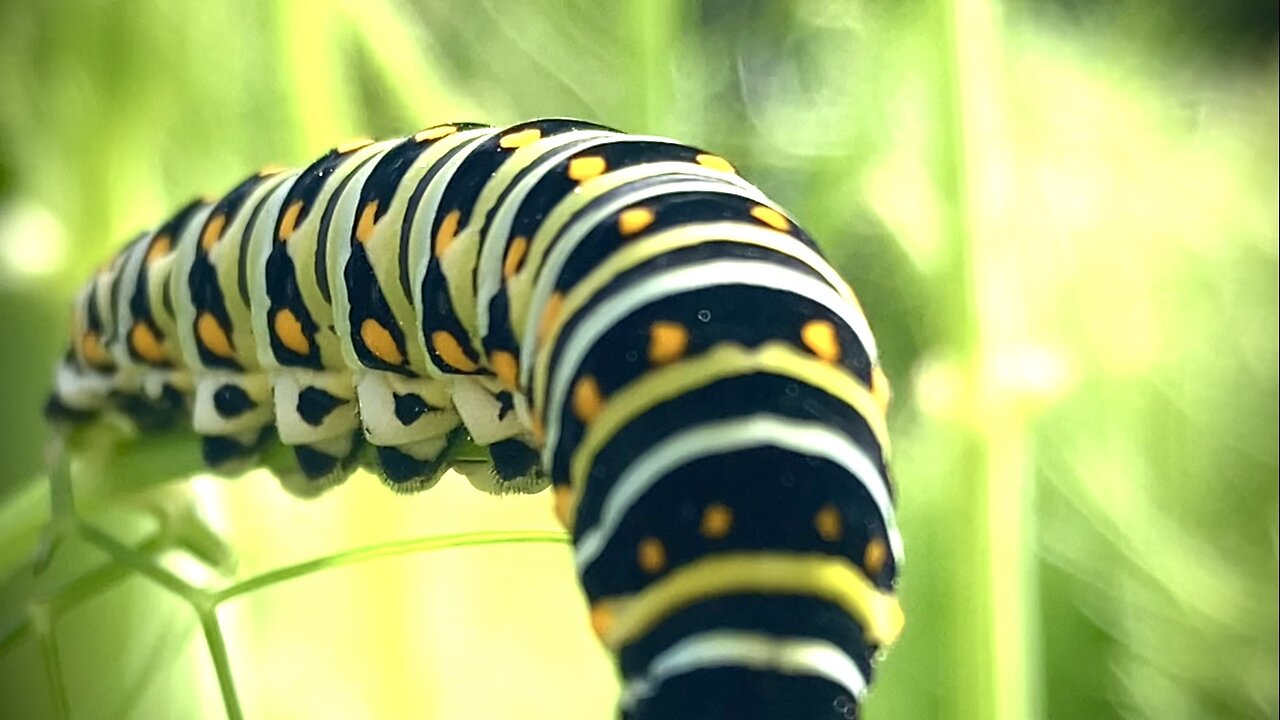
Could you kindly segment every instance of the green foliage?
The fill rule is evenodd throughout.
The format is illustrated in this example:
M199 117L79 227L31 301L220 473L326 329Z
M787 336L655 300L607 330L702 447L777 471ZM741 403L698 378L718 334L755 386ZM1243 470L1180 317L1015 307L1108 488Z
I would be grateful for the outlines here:
M556 688L596 688L580 708L606 708L610 681L588 639L547 640L532 614L571 634L581 620L571 584L564 548L497 548L466 575L441 553L401 570L448 579L435 590L378 571L368 548L418 549L452 532L543 532L546 509L536 502L489 505L445 487L409 501L348 487L301 509L263 477L149 488L192 457L182 439L166 438L95 462L108 481L81 483L79 512L45 575L33 581L30 564L49 513L39 409L74 286L126 238L196 192L218 192L259 164L300 162L351 134L389 135L459 117L501 122L542 115L581 115L632 131L664 133L720 151L805 223L860 291L895 383L895 476L909 558L902 587L908 633L883 663L868 718L1280 717L1277 683L1277 294L1277 66L1274 4L1129 3L931 0L917 3L628 0L616 3L393 0L186 2L0 3L0 316L4 316L0 485L0 683L7 717L58 717L61 696L72 716L148 716L146 708L186 708L186 716L221 715L214 594L324 557L359 563L365 614L330 618L322 608L347 601L334 585L279 612L266 590L246 595L228 655L248 717L414 707L418 697L362 707L355 698L393 696L422 675L489 660L461 643L418 671L398 645L373 652L348 639L369 675L316 651L277 655L289 636L246 645L251 629L305 615L334 633L356 628L385 644L423 628L408 613L388 613L384 604L424 596L429 616L456 603L485 611L451 624L537 643L521 673L560 678ZM267 686L253 670L283 659L304 667ZM543 580L510 608L521 564ZM191 515L192 502L222 509L214 533ZM191 571L167 594L158 574ZM47 693L46 677L65 684L65 695Z

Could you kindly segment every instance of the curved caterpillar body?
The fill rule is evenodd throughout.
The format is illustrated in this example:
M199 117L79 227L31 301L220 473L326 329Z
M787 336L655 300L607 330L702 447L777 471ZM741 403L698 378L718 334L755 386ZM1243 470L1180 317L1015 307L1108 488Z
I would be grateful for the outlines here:
M432 127L405 139L340 145L301 171L263 170L215 201L195 200L153 231L140 235L95 274L76 298L71 348L58 366L47 414L60 422L80 422L108 411L146 429L187 421L203 439L204 460L217 471L252 465L275 440L293 448L293 462L272 469L296 492L311 493L344 479L358 464L373 467L397 491L432 486L469 442L488 448L493 470L468 476L488 492L532 492L553 484L556 513L572 532L577 567L596 631L621 664L625 717L852 717L871 679L873 653L894 640L903 622L893 591L902 552L886 467L888 382L879 368L874 340L853 293L794 221L716 155L663 138L634 136L576 120L542 119L499 129L463 123Z

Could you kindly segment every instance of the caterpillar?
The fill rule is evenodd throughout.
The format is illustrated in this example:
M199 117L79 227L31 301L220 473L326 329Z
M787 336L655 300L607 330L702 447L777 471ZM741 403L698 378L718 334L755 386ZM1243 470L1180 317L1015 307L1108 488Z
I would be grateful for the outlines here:
M70 348L57 366L45 415L62 428L109 415L146 431L186 422L201 437L204 463L226 474L263 462L269 446L291 447L293 457L270 467L294 493L313 496L367 466L396 492L424 491L453 466L488 493L537 492L550 486L555 512L572 535L577 574L590 605L590 624L617 661L623 685L619 711L624 718L853 718L872 679L873 659L903 627L894 587L903 553L887 466L889 388L866 317L853 292L795 220L714 153L664 138L630 135L590 122L552 117L499 128L470 123L439 124L405 138L340 144L301 171L268 168L247 177L219 199L196 199L129 243L89 279L74 300ZM482 471L458 454L465 445L488 450Z

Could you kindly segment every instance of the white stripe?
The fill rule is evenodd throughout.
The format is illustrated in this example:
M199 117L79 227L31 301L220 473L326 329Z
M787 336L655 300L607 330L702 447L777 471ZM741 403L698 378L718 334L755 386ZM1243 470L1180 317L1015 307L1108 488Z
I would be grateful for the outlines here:
M267 259L275 242L276 225L284 200L300 176L299 172L289 170L286 175L262 202L252 225L247 228L245 242L249 242L249 247L240 249L246 254L245 273L245 283L250 295L249 305L254 336L255 354L261 367L268 368L278 367L270 341L270 305L265 270Z
M704 192L743 197L777 209L777 207L754 186L729 184L722 179L692 179L690 174L671 175L670 181L643 187L629 193L620 193L610 201L595 206L588 204L581 215L575 218L558 234L538 271L536 283L529 302L521 344L521 356L520 367L523 385L527 387L532 372L534 355L536 351L536 334L546 302L554 289L565 264L580 244L605 218L630 206L648 199L665 195Z
M790 293L813 301L829 310L861 337L866 337L858 330L866 326L860 312L825 283L801 271L766 260L725 259L704 261L656 272L617 295L584 310L583 318L563 345L564 351L557 364L546 395L547 432L543 455L543 466L551 470L553 451L559 441L561 412L568 392L569 380L576 376L586 355L605 333L629 315L659 300L711 287L736 286L754 286ZM804 253L812 254L813 262L826 263L803 243L788 236L778 235L796 246L795 254L809 265Z
M363 212L363 208L357 208L361 194L369 178L382 159L404 139L397 139L368 158L350 175L344 186L340 183L335 197L331 197L329 204L334 207L328 232L325 258L317 258L317 262L327 263L327 280L335 332L338 336L341 353L349 371L364 372L365 367L356 354L351 339L353 335L350 323L350 311L351 307L346 280L346 268L351 256L353 242L360 242L354 238L354 230L357 223L357 212ZM375 273L375 285L381 288ZM375 260L370 256L371 267Z
M589 149L607 145L638 141L679 145L675 140L652 136L630 136L612 132L595 132L587 134L580 132L570 134L569 140L588 139L583 142L553 148L526 168L519 171L527 174L513 186L497 210L486 234L481 240L481 259L478 268L476 313L478 333L481 338L489 334L489 306L503 284L502 269L510 233L518 212L530 192L559 163L569 157Z
M653 658L645 675L625 686L620 701L621 707L630 709L639 701L654 694L665 680L699 670L718 667L737 667L775 672L787 675L803 675L823 678L843 687L855 698L860 700L866 695L867 683L856 663L849 655L831 642L822 639L795 637L778 637L756 632L731 630L715 630L687 637Z
M877 506L895 562L901 565L903 558L903 544L886 481L865 451L844 434L825 425L764 413L701 424L684 430L657 443L629 464L604 496L597 523L583 532L575 546L575 564L580 577L584 575L605 548L632 506L669 473L698 459L759 447L774 447L828 460L844 468L860 482Z
M448 377L436 366L421 337L422 311L423 306L422 287L434 250L431 230L436 221L443 194L460 167L484 142L503 131L499 128L482 128L458 134L471 136L463 143L459 143L460 148L432 178L419 200L410 230L411 298L419 330L416 334L423 343L423 351L428 361L427 368L433 377ZM430 173L430 168L424 176Z

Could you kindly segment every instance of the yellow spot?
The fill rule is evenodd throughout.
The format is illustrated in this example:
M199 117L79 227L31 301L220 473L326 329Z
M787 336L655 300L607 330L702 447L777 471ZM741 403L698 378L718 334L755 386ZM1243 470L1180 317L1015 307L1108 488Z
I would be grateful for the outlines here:
M413 138L416 142L421 143L437 140L452 134L458 130L455 125L441 125L422 130L415 134Z
M637 547L637 560L640 568L650 575L656 574L665 569L667 561L665 548L661 541L652 537L646 537L640 541Z
M556 487L554 491L554 512L556 517L562 525L567 529L571 529L573 518L573 492L570 486L564 485Z
M867 570L869 575L873 577L878 576L883 569L887 558L887 549L884 541L877 537L871 539L867 544L864 553L863 566Z
M277 339L287 348L300 355L309 355L311 349L310 342L299 320L290 309L282 309L276 313L273 319L273 331Z
M142 321L136 321L130 330L129 337L129 343L131 348L137 356L150 363L161 363L167 359L167 352L149 325Z
M554 325L558 320L562 308L564 297L562 292L555 292L548 300L539 323L538 336L539 342L545 340Z
M886 412L891 401L892 395L891 384L883 370L878 364L872 369L871 376L871 392L872 396L882 413Z
M519 270L526 254L528 247L528 239L524 236L517 236L512 242L507 251L503 266L503 278L509 281Z
M804 344L816 356L827 362L838 362L841 357L841 350L835 328L831 322L824 320L810 320L802 328L801 337Z
M504 386L511 390L517 390L518 366L518 361L512 353L500 350L493 352L490 356L490 361L495 373Z
M257 177L268 177L283 172L287 168L277 165L268 165L260 169L257 173Z
M207 252L211 250L214 245L221 236L225 228L226 218L225 214L220 213L210 218L206 223L201 236L201 248Z
M545 425L540 414L534 411L531 421L531 430L536 442L542 444L545 440Z
M172 237L168 234L163 234L154 238L149 248L145 257L145 261L146 265L151 265L163 257L169 254L172 248Z
M365 318L361 324L360 329L360 336L363 343L375 357L390 365L397 366L404 362L404 356L402 351L391 334L382 324L371 318Z
M791 225L787 218L781 213L774 209L764 205L757 205L751 209L750 214L754 218L775 229L781 231L788 231Z
M829 542L835 542L841 539L843 535L843 528L841 516L837 508L829 504L824 506L815 514L813 522L816 530L823 540Z
M603 409L604 401L598 383L594 377L589 375L581 378L574 385L572 393L572 407L575 415L583 424L588 424L594 420Z
M603 638L610 632L614 622L614 614L612 608L607 604L601 603L592 606L590 613L590 619L593 630L598 637Z
M670 363L682 357L688 347L689 339L689 334L686 328L678 323L662 321L652 323L650 327L648 353L648 358L653 365L660 365Z
M567 173L569 178L578 182L582 182L603 174L607 168L607 161L601 156L586 156L574 159L569 162Z
M90 331L83 334L80 341L81 354L89 365L100 368L106 368L112 365L110 358L102 343L98 333Z
M365 206L362 211L357 224L355 232L355 239L362 244L366 244L372 236L375 227L376 215L379 205L379 200L371 200Z
M281 217L277 234L279 241L287 241L292 235L296 229L296 225L303 208L303 202L300 200L296 200L290 204Z
M499 142L499 146L505 149L513 149L523 147L540 139L542 135L541 130L534 128L531 128L509 134L501 138Z
M707 539L721 539L727 536L732 527L733 519L732 511L725 505L719 502L710 504L705 508L700 525L700 534Z
M340 154L344 154L349 153L367 146L373 143L373 139L366 137L356 137L347 140L339 144L333 148L333 152Z
M439 357L450 366L462 372L475 372L478 368L475 362L468 357L455 337L446 331L434 331L431 336L432 346Z
M202 347L212 354L218 357L229 359L235 356L234 346L226 330L211 313L206 311L199 314L196 323L196 336Z
M434 252L437 258L442 258L447 251L455 237L458 230L461 219L461 210L455 209L447 214L442 221L437 233L434 244Z
M736 173L735 168L727 161L720 156L704 153L696 156L695 160L699 164L705 167L727 173Z
M655 221L655 212L647 207L637 207L628 209L619 214L618 221L619 231L623 237L630 237L642 231Z

